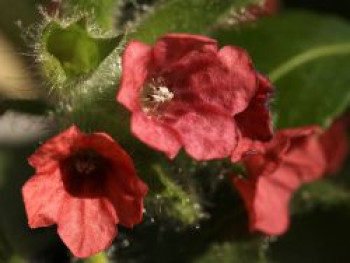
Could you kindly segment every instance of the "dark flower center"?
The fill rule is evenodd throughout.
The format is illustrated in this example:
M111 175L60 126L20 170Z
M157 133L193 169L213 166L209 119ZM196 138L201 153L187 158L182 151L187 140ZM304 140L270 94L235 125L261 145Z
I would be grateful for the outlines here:
M90 150L86 150L86 151L79 152L74 156L72 161L77 174L82 175L90 175L100 168L101 164L102 161L101 156L97 155L94 151Z
M71 194L75 196L85 196L83 197L101 195L104 191L105 183L108 170L111 169L111 165L110 161L106 158L102 156L92 149L84 149L77 152L71 156L61 162L61 168L63 179L64 185L67 191Z
M162 105L170 101L174 98L174 95L166 84L164 79L160 77L156 77L158 78L153 78L148 82L147 82L143 88L140 97L141 95L141 103L143 111L148 114L152 114L156 113L159 108Z

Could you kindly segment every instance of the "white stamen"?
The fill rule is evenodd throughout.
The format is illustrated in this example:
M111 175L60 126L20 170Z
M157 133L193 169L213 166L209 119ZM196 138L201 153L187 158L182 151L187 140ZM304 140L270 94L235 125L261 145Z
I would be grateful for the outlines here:
M153 79L148 83L146 85L143 90L141 95L141 99L143 102L143 109L145 113L155 113L160 106L164 103L171 101L174 97L174 93L170 91L168 87L165 84L163 79L159 78L157 79Z
M161 86L157 87L153 86L152 89L153 94L149 94L150 97L156 102L158 102L163 103L171 100L174 98L174 94L170 91L169 90L166 86Z

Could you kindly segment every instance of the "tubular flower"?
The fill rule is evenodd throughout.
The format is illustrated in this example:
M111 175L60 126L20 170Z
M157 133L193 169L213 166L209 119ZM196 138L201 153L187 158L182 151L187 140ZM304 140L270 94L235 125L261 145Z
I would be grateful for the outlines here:
M58 224L58 234L75 256L80 257L88 257L108 247L117 234L116 224L121 224L129 228L141 222L143 214L143 199L148 190L147 186L136 176L132 161L125 151L109 136L104 133L83 134L76 126L72 127L46 142L28 159L29 163L36 171L35 175L26 182L22 189L23 197L30 227L35 228L48 226L54 224Z
M152 147L163 152L170 158L174 158L182 146L191 157L197 160L203 160L216 159L230 156L237 146L239 138L237 130L258 129L254 127L238 127L247 123L236 122L235 116L246 111L259 88L259 76L254 70L250 59L244 50L236 47L226 46L218 50L216 41L212 39L202 36L183 34L168 34L158 40L154 47L135 41L130 42L126 48L122 60L123 73L120 90L117 95L117 100L132 112L131 127L132 133L142 141ZM253 118L251 122L257 121Z
M263 145L264 153L247 156L244 162L247 169L248 179L233 177L233 182L244 200L248 213L250 229L253 231L257 230L270 235L279 235L283 233L287 230L289 223L289 202L293 194L302 184L311 182L322 177L326 168L326 163L318 137L320 130L316 127L304 127L295 129L284 130L278 131L272 141Z

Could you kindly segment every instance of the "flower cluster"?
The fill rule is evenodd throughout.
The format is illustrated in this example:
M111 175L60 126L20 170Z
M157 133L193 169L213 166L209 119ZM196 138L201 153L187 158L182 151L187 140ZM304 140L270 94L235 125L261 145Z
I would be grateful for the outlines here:
M245 178L233 176L232 181L243 199L248 210L251 229L274 235L283 233L289 227L288 205L292 195L301 185L320 178L326 173L335 173L343 161L347 151L346 144L345 121L338 121L328 130L324 132L317 126L301 127L282 130L273 133L269 102L274 90L269 80L254 69L250 58L243 49L232 46L225 46L219 49L215 40L204 36L184 34L170 34L162 37L152 46L133 40L126 46L122 59L122 79L117 95L117 101L125 106L131 113L131 131L134 136L152 148L164 153L171 159L176 157L181 148L196 161L228 158L233 162L243 162L248 173ZM148 190L148 186L137 177L131 158L110 136L102 132L86 134L74 126L47 141L28 160L37 173L23 186L23 197L30 227L35 228L57 224L59 235L76 257L87 257L108 247L117 234L116 223L130 228L142 221L143 209L143 200Z
M228 157L232 155L239 156L246 147L239 147L243 140L267 140L271 138L272 134L269 111L267 105L272 89L271 85L267 79L254 70L251 60L245 51L237 47L229 46L218 49L216 41L207 37L182 34L170 34L163 37L152 47L136 41L129 43L125 50L123 57L123 72L120 90L116 99L132 112L131 123L131 130L135 136L148 145L165 153L169 158L174 158L182 146L191 157L197 160L207 160Z

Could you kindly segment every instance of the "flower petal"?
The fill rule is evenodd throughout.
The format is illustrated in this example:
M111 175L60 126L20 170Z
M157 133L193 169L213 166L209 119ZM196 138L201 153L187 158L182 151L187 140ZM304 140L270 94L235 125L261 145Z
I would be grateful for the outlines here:
M292 140L291 144L291 148L288 152L284 158L284 162L289 165L294 167L294 172L301 182L306 183L319 179L323 176L326 169L326 161L322 151L322 149L317 137L312 135L305 138L298 138L299 141L294 143Z
M278 180L282 177L288 178L290 174L280 170L280 171L273 173L268 176L263 176L250 180L235 178L234 183L241 195L244 201L248 211L250 230L254 231L258 230L269 235L279 235L283 233L287 230L289 223L289 202L294 189L288 187L283 183Z
M82 147L94 149L98 153L114 163L115 165L119 166L123 166L124 169L128 169L131 173L135 173L132 160L130 157L112 137L105 133L101 132L96 132L96 133L85 135L84 140L81 141Z
M23 198L28 218L28 223L31 228L43 227L51 225L57 222L58 213L64 201L65 197L65 192L62 180L60 174L58 167L53 170L48 172L48 174L39 174L35 175L28 180L25 184L22 189Z
M257 77L252 64L251 60L246 51L237 47L229 46L225 46L218 51L218 56L222 63L226 66L228 78L225 87L228 86L223 93L231 103L226 106L230 111L231 115L234 115L245 110L253 96L254 96L258 89L258 84Z
M273 91L272 85L267 78L259 74L258 73L259 86L257 91L255 95L250 102L247 109L241 113L235 116L236 123L239 128L241 132L243 137L248 138L252 140L257 140L266 141L272 139L273 130L272 126L271 113L269 108L268 103Z
M158 150L164 152L170 159L174 158L177 154L181 147L178 135L169 127L147 116L140 112L132 114L131 126L131 130L134 135L142 141L148 145Z
M123 54L122 63L122 70L123 72L119 91L117 95L117 101L123 104L127 108L132 111L140 109L139 95L140 97L140 91L149 75L151 59L152 59L151 47L147 45L137 41L131 41L127 46Z
M171 64L175 62L186 55L190 52L194 50L205 52L206 51L217 51L217 44L216 40L203 36L181 33L183 34L168 34L159 39L156 44L154 48L154 55L156 63L159 68L165 68L171 66Z
M51 169L52 161L58 161L70 155L74 149L74 144L81 135L82 135L79 129L74 125L70 127L70 128L45 142L42 146L31 155L28 159L29 164L33 167L42 170L46 168Z
M238 162L250 155L254 155L259 153L263 153L265 151L263 143L259 141L254 141L248 138L244 137L241 136L238 131L237 133L239 134L237 137L237 145L233 151L231 155L231 161L234 162Z
M181 141L187 153L195 159L198 160L205 160L221 158L229 156L236 145L236 132L234 123L231 117L206 110L207 109L203 109L199 112L189 112L178 119L172 126L178 133L181 139Z
M58 233L63 241L76 257L82 258L90 256L109 247L111 244L117 233L116 225L118 222L113 206L107 200L102 198L92 199L84 199L69 197L66 200L59 214L58 227Z
M233 181L243 198L248 211L251 229L260 231L270 235L277 235L281 234L287 230L289 222L289 214L288 209L290 200L295 191L303 184L311 182L322 177L325 169L325 160L317 136L318 128L314 126L279 131L272 141L265 144L265 153L250 156L245 160L246 168L251 178L243 180L236 177Z
M346 157L349 149L347 136L346 131L346 124L344 119L339 119L334 122L320 137L320 140L327 163L327 173L334 174L338 172L344 163Z
M119 219L119 223L127 227L132 227L142 221L143 213L143 199L148 191L148 187L138 178L134 175L127 173L116 168L114 173L110 173L108 177L106 186L107 196L114 206Z
M191 98L193 103L195 99L202 101L202 104L206 104L218 108L232 116L244 110L248 105L250 100L257 90L257 78L251 64L245 66L244 62L238 61L235 67L240 69L234 69L228 68L226 64L221 61L220 54L212 52L201 52L197 50L193 50L166 68L162 74L163 78L167 80L175 98L183 100Z

